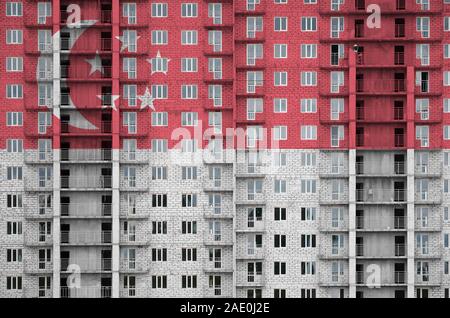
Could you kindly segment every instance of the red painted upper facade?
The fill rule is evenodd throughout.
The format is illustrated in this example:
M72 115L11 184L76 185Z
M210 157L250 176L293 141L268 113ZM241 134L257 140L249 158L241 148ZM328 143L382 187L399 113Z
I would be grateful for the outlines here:
M198 139L198 145L205 147L209 142L194 132L196 123L204 131L216 123L216 138L221 138L231 129L253 126L266 128L265 138L282 137L275 143L262 139L267 146L294 149L316 148L325 149L357 149L449 148L444 138L449 115L444 110L446 96L445 73L448 69L445 46L450 39L445 31L446 14L450 15L450 5L437 0L419 5L415 0L379 1L346 1L338 7L332 7L332 1L284 1L280 0L240 1L223 0L209 1L72 1L53 1L47 17L38 16L38 1L13 1L2 4L0 10L2 47L0 60L1 84L0 147L7 148L7 139L24 139L24 148L37 148L38 139L54 138L54 147L63 147L61 143L70 142L71 147L89 148L102 147L101 140L111 140L113 147L123 147L123 139L136 139L138 148L151 149L154 138L167 140L169 149L179 144L178 137L173 139L174 129L181 127ZM43 112L53 112L45 104L45 85L52 85L52 53L50 49L52 38L46 39L45 29L52 36L61 36L61 115L55 116L47 129L39 128L39 123L45 122ZM81 9L82 28L68 29L66 6L77 3ZM364 9L373 2L381 7L381 28L369 28L366 23L370 15ZM152 95L154 110L148 107L142 110L140 97L148 87ZM6 66L13 61L7 58L22 58L23 67L13 71ZM94 70L89 62L98 57L101 62L101 70ZM7 119L18 115L11 113L22 113L21 125ZM8 3L21 3L21 14L11 14L17 7ZM85 121L96 127L87 129ZM75 109L67 110L68 103ZM16 36L23 38L14 43ZM128 37L128 47L123 47Z

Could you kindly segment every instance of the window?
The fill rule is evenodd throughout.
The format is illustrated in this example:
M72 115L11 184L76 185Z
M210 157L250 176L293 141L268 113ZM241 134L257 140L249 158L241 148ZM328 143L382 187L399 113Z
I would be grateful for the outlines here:
M167 45L168 43L168 31L164 30L152 30L151 35L151 44L154 45Z
M6 115L6 126L22 126L23 124L23 113L21 112L7 112Z
M316 246L316 235L314 234L302 234L301 237L301 247L304 248L315 248Z
M195 221L182 221L182 234L197 234L197 222Z
M262 180L251 180L247 181L247 196L248 200L252 201L255 200L257 194L261 194L263 185Z
M343 32L344 28L344 17L331 17L330 20L331 27L330 30L331 32L330 37L333 38L338 38L340 37L340 33Z
M306 167L312 167L316 166L316 154L311 152L305 152L301 153L301 158L300 162L301 166Z
M288 18L286 17L275 17L274 20L274 31L279 32L283 31L287 31L288 27Z
M274 289L274 298L286 298L286 289ZM275 0L277 4L277 1L288 1L286 0ZM278 3L282 3L284 2L280 2Z
M316 113L317 111L317 99L313 98L308 98L306 99L301 99L300 105L300 109L301 113Z
M317 44L302 44L301 47L301 58L308 59L313 58L317 58Z
M301 267L301 275L315 275L316 271L316 265L314 261L309 261L307 262L302 262L300 263Z
M285 98L274 98L273 102L274 106L274 112L277 113L286 113L287 111L287 99Z
M152 261L155 262L162 262L167 261L167 248L152 248Z
M274 44L274 58L287 58L287 44Z
M252 66L256 64L256 60L258 59L262 59L263 57L263 45L261 44L247 44L247 48L246 46L247 51L247 55L246 62L248 66Z
M152 3L151 8L151 16L154 18L163 18L168 16L168 4L166 3Z
M213 19L213 24L222 24L222 4L220 3L209 3L208 6L208 17Z
M255 38L256 36L256 32L262 32L263 28L263 18L261 17L247 17L247 38Z
M302 207L301 210L301 220L304 221L312 221L316 220L316 208L314 207Z
M251 99L247 99L247 120L255 120L256 118L256 114L264 112L263 111L263 99L257 98L259 99L253 99L249 98Z
M167 221L152 221L152 234L167 234Z
M167 288L167 276L163 275L155 276L157 275L152 275L152 288L165 289Z
M182 58L181 61L181 72L197 72L198 70L198 59L196 58Z
M22 153L23 151L23 140L19 139L8 139L7 142L7 152L12 153Z
M182 275L182 288L197 288L197 276L195 275Z
M181 115L181 126L197 126L198 118L198 113L196 112L182 112Z
M134 79L137 77L136 70L136 58L123 58L123 72L127 73L128 79ZM154 73L153 68L159 64L154 61L155 59L150 60L152 61L151 66L152 64L152 73ZM166 72L167 70L167 63L166 65Z
M274 192L277 194L287 193L286 192L287 183L286 180L275 179L274 182Z
M9 72L22 72L23 70L23 58L21 57L7 57L6 62L6 71Z
M288 73L286 72L274 72L274 86L287 86L288 78Z
M20 84L8 84L6 87L6 93L7 91L6 97L9 99L22 99L23 97L23 86Z
M181 85L181 98L184 99L197 99L197 95L198 89L197 85Z
M222 79L223 74L222 73L222 58L208 58L208 71L213 74L213 79Z
M20 276L7 276L7 290L22 290L22 277Z
M167 99L168 97L168 86L166 85L153 85L151 86L152 92L152 97L155 99Z
M317 138L317 126L307 125L305 126L301 126L301 139L304 140L316 140Z
M181 142L181 152L186 153L192 153L197 151L198 147L198 141L194 139L183 139Z
M301 31L304 32L310 32L317 31L317 18L315 17L302 17L301 20Z
M165 166L153 166L152 169L152 180L167 180L167 167Z
M7 252L7 262L10 263L21 263L22 261L22 249L9 249L8 247Z
M38 8L37 6L38 16L38 24L45 24L47 21L47 17L51 17L52 15L52 6L51 2L38 2Z
M446 125L443 127L444 131L443 134L444 136L444 140L450 140L450 126Z
M208 88L208 99L212 99L213 101L213 106L216 107L221 107L222 105L222 86L220 85L209 85Z
M7 167L7 180L22 180L23 175L22 172L22 167L20 166L9 166L11 167Z
M197 178L197 167L193 166L185 166L180 168L182 168L182 180L196 180Z
M168 150L168 143L167 139L152 139L151 144L152 152L157 153L166 153Z
M137 31L133 30L124 30L123 33L123 46L125 46L129 53L130 52L137 52Z
M302 179L301 182L301 193L304 194L312 194L316 193L316 180L312 179Z
M222 50L222 31L213 30L209 30L211 31L208 31L208 44L212 46L213 50L213 52L221 52Z
M278 234L274 235L274 246L275 248L279 248L286 247L286 235L283 235Z
M184 45L197 45L198 43L198 32L195 30L184 30L186 31L181 31L181 44Z
M286 220L286 208L275 207L274 210L274 219L275 221L279 221Z
M421 63L422 66L426 66L429 65L430 61L430 48L429 44L416 44L416 58L419 59L420 59Z
M344 113L344 99L342 98L332 98L330 102L330 119L333 120L339 120L340 118L340 114L343 113Z
M287 126L274 126L273 129L273 139L278 141L281 140L287 140Z
M184 17L190 18L197 17L197 3L183 3L181 6L181 16Z
M344 86L344 72L340 71L338 72L334 71L330 73L330 79L331 83L330 92L333 93L339 93L340 91L340 87Z
M136 3L124 3L123 6L123 17L127 18L128 20L128 24L135 24L137 23L136 14L137 12L136 7ZM153 5L152 3L152 7L153 9Z
M316 86L317 84L317 73L312 71L304 71L306 72L301 72L301 86Z
M168 113L166 112L152 112L151 119L152 117L152 126L167 126L168 124Z
M18 221L9 221L5 223L7 224L7 230L6 234L9 235L22 235L22 222Z
M430 18L428 17L417 17L416 20L416 30L421 33L422 38L429 38L430 34Z
M222 113L220 112L209 112L208 115L208 125L213 128L214 133L221 133L222 131Z
M6 5L6 16L11 17L19 17L23 15L22 8L22 2L7 2Z
M261 71L248 71L247 74L247 93L255 93L256 91L256 87L264 85L263 84L263 72Z
M182 261L197 261L197 249L195 248L182 248Z
M339 147L340 145L340 141L344 140L344 126L342 125L338 125L340 126L331 126L331 147Z
M23 34L22 30L7 30L6 35L7 36L6 41L7 44L22 44L23 42Z
M123 115L123 126L126 127L126 130L128 134L136 134L137 132L137 113L135 112L124 112Z
M278 262L274 262L274 275L285 275L286 273L286 262L280 262L276 261Z
M181 206L184 207L197 207L197 194L182 194L181 199Z
M152 194L152 207L167 207L167 194Z
M128 106L133 107L137 105L137 85L132 85L126 84L124 85L123 86L123 90L124 94L123 98L128 101Z

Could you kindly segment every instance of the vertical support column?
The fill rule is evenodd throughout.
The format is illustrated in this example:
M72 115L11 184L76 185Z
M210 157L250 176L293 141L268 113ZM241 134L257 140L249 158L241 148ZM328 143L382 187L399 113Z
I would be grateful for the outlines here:
M237 241L236 234L237 224L236 220L237 220L236 214L237 208L236 204L237 196L236 192L237 186L236 174L237 164L237 157L238 153L235 140L235 135L231 136L232 139L231 146L228 140L228 135L226 138L226 148L232 147L234 163L233 161L233 190L233 241L233 258L232 262L233 266L233 283L233 292L232 297L235 298L237 297L237 287L236 289L237 281L236 273L237 271ZM235 23L235 17L236 1L233 1L232 6L232 21L233 28L232 32L233 36L232 40L233 64L233 79L236 79L236 59L234 54L236 46L235 38L236 34ZM233 81L233 97L232 104L233 108L232 112L233 120L233 132L236 128L236 91L236 81Z
M54 0L52 9L53 25L52 31L53 35L52 39L53 43L53 89L52 93L53 101L52 100L53 114L52 122L53 130L53 143L52 145L53 151L53 222L52 223L53 227L52 231L53 235L53 279L52 283L53 289L53 298L60 298L60 120L59 122L60 116L60 0Z
M348 234L349 238L348 246L349 250L349 298L356 298L356 56L354 51L350 48L348 52L349 56L349 99L348 103L349 119L349 132L348 130L349 145L349 220L348 224L349 230Z
M415 290L414 286L415 282L415 220L415 179L414 175L415 165L415 126L414 122L415 106L414 88L415 82L415 72L414 67L411 66L407 68L407 84L407 103L406 107L407 125L407 201L407 220L406 224L407 228L407 298L414 298Z
M120 193L119 189L120 185L120 171L119 160L120 138L120 120L119 105L116 104L117 110L112 109L112 195L112 297L117 299L120 295L120 279L119 275L120 261ZM114 96L118 96L120 92L119 75L120 77L120 49L119 42L116 38L120 32L120 5L119 0L112 0L112 96L113 94L112 102L115 103Z

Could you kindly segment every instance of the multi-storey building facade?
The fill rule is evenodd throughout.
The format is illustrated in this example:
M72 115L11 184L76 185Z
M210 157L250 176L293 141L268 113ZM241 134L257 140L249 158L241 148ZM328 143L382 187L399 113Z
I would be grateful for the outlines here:
M1 167L0 200L0 297L449 297L449 242L450 118L450 1L436 0L335 0L192 0L188 1L104 0L3 1L0 10L1 31L0 150Z

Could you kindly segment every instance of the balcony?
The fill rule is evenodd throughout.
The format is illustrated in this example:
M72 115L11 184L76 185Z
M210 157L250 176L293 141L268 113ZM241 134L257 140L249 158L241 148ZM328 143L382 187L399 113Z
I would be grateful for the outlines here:
M320 246L318 255L319 259L344 259L348 258L348 248L344 247L331 246L331 244L327 245L322 245Z
M386 247L382 249L377 249L377 252L369 253L367 247L363 244L356 244L356 257L360 258L371 259L380 259L401 258L406 257L406 244L394 244Z
M356 106L356 119L358 122L365 123L401 123L406 121L405 114L403 107L394 107L390 108L384 107L383 108L379 107L360 107Z
M90 54L96 54L99 47L100 49L99 53L102 54L107 53L111 53L112 49L112 38L102 38L95 41L90 41L78 42L73 39L69 38L60 38L60 47L61 51L70 51L70 54L79 54L83 55Z
M227 231L226 229L222 232L211 233L210 231L205 231L204 234L204 244L208 246L226 246L233 245L232 235L231 234L231 230Z
M406 217L402 216L395 216L389 219L383 219L378 217L374 217L370 215L366 216L356 216L356 230L363 232L378 232L401 231L405 231L406 227Z
M327 205L332 204L330 205L339 204L348 204L349 200L348 193L348 187L344 185L344 191L342 192L337 192L333 193L330 191L320 191L319 196L319 204L323 205Z
M374 80L370 80L356 79L356 91L357 95L367 95L365 94L372 95L402 95L406 94L406 79L392 79Z
M239 178L253 178L257 177L264 178L267 173L267 166L265 165L256 165L245 163L238 163L236 169L236 177Z
M52 164L53 162L53 153L52 151L46 152L40 152L37 150L30 150L32 149L28 150L24 153L24 162L30 164Z
M234 205L230 203L231 204L227 204L215 205L205 204L203 207L203 214L205 219L232 219L233 215Z
M253 3L250 1L243 1L236 4L235 11L235 15L238 16L254 16L252 15L260 16L265 15L266 11L266 1L270 1L268 0L260 0L258 1L254 1Z
M394 189L390 190L386 189L356 189L356 200L357 204L393 204L401 202L406 202L406 189Z
M102 163L105 161L112 161L112 149L66 149L62 148L61 151L61 161L73 162L77 163L90 162L98 162Z
M261 247L248 247L246 248L237 250L237 254L236 256L237 260L260 260L265 259L265 252L263 248Z
M387 1L381 1L377 3L380 7L382 13L386 15L402 15L417 14L421 13L425 15L436 14L443 11L442 2L434 2L430 1L429 10L424 10L422 6L416 0L389 0ZM332 6L330 2L324 1L326 2L320 2L319 13L322 15L338 15L347 14L365 16L371 14L366 12L366 7L372 2L368 1L357 1L359 2L351 1L346 1L339 5L339 10L336 6Z
M102 66L102 71L95 72L90 75L88 69L79 67L64 65L60 66L60 76L62 80L69 81L75 81L82 82L89 81L87 82L96 81L103 81L107 80L107 81L112 79L112 66Z
M348 225L348 220L346 219L332 219L328 217L324 216L325 217L320 219L319 227L319 231L326 233L337 232L347 232L349 228Z
M380 273L382 277L374 277L373 273L369 273L361 271L356 271L356 284L362 286L374 287L379 286L391 286L406 285L406 272L402 271L396 271L392 273L388 273L384 272Z
M80 21L97 21L98 24L104 25L108 25L112 23L112 17L111 10L105 10L101 9L99 15L91 16L81 16ZM63 25L67 24L68 16L69 18L70 13L64 10L60 11L60 21L61 25ZM85 26L89 26L89 24L86 24L80 23L81 27Z
M391 52L391 58L387 57L386 59L381 59L374 54L362 53L356 53L356 63L357 67L364 68L378 68L382 67L387 68L399 68L405 67L405 54L402 52L395 52L392 54Z
M60 235L61 241L61 245L79 245L83 246L88 245L106 245L111 244L112 240L112 231L61 231Z
M125 258L120 260L120 272L125 273L143 273L148 272L149 268L148 264L144 261L137 261L136 259L126 258Z
M112 294L112 287L86 286L78 288L60 287L60 297L63 298L111 298Z
M48 191L53 191L53 181L51 178L45 179L39 179L37 175L33 178L34 177L25 177L24 184L25 191L32 192L36 192L43 191L47 192Z
M77 259L61 258L61 272L63 273L65 272L72 273L72 270L69 269L69 266L73 264L79 266L81 273L103 273L112 271L112 259L108 258L95 259L89 258Z
M215 257L211 260L208 258L203 259L203 271L206 273L233 273L233 267L231 262L228 262L226 258L220 257Z
M50 206L46 206L42 207L38 206L38 202L35 202L35 204L29 204L31 205L25 204L24 207L24 215L25 219L32 220L52 219L53 217L53 208Z
M263 220L240 220L242 221L237 223L242 225L236 228L236 232L239 233L256 233L265 232L266 228L265 222L264 218Z
M146 240L143 236L145 235L143 233L139 233L139 235L134 231L129 231L121 230L120 235L120 243L124 245L138 246L147 245L149 242L147 238Z
M51 246L53 243L53 237L51 233L39 231L33 231L25 233L25 245L28 246Z
M432 165L416 163L415 168L415 174L424 177L434 177L438 178L442 176L443 170L443 169L442 165Z
M415 247L415 258L418 259L441 259L443 255L443 251L441 246L432 246L432 244L427 244L421 247Z
M61 203L61 217L68 218L96 218L111 217L112 213L112 204L108 203L98 203L98 204L86 202L84 203Z
M442 273L438 272L440 273L432 273L416 274L415 277L415 282L414 282L416 286L439 286L443 285L443 277Z
M250 273L246 275L238 275L238 277L236 283L236 287L260 287L265 286L265 276L263 273L259 273L253 274L254 273Z
M210 179L207 177L204 178L202 184L204 193L205 192L233 192L233 187L231 175L228 179L226 175L224 179Z
M61 189L64 190L89 190L91 189L96 190L111 189L112 185L112 176L95 176L89 175L91 176L61 176Z
M349 285L349 282L348 275L344 274L345 275L333 274L333 272L330 276L328 273L320 273L319 271L319 283L318 281L319 286L328 287L340 287L340 286L344 287Z
M101 123L97 129L81 129L73 126L68 122L61 122L60 125L60 131L62 135L66 135L75 137L76 136L93 136L105 134L111 134L112 132L112 123L110 122L101 122Z
M371 165L369 164L365 165L364 162L356 162L356 175L363 177L396 177L405 175L406 171L406 163L398 161L392 164L392 168L388 170L383 167L382 172L380 167L376 165Z
M24 272L28 274L51 274L53 271L53 263L51 259L48 262L44 259L39 259L37 254L33 256L33 259L24 259Z

